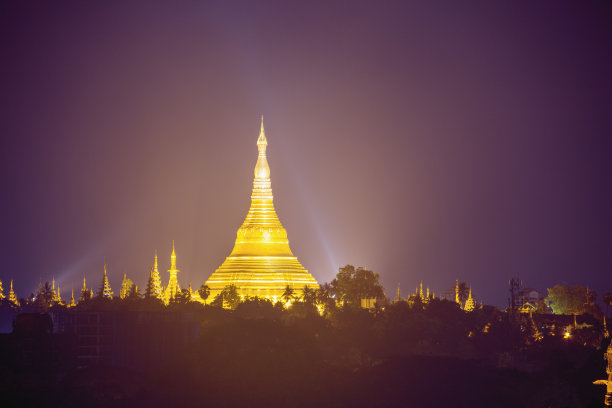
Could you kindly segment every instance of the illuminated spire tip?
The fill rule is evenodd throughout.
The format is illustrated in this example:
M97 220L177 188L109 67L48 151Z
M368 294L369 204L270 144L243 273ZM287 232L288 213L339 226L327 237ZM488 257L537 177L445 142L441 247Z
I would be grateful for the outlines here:
M267 145L267 140L265 134L263 119L263 115L262 114L261 120L261 124L259 137L257 143L260 148L260 153L263 145L263 153L265 153L265 145Z

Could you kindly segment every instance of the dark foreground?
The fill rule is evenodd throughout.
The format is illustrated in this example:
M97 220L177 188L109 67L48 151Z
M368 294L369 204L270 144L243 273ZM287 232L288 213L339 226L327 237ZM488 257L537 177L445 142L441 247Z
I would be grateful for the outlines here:
M233 312L208 308L190 317L198 326L195 336L176 333L180 327L169 330L166 323L155 326L141 324L142 315L113 334L112 344L125 344L113 357L85 365L77 354L79 338L67 328L64 333L16 333L2 337L0 356L0 406L73 407L178 407L182 406L215 407L528 407L602 407L604 389L591 384L593 380L603 378L605 371L602 349L581 341L569 341L551 333L535 343L529 339L534 336L519 322L509 323L503 314L484 311L470 317L462 311L438 304L437 310L415 310L401 305L376 315L363 311L338 311L324 318L306 309L283 311L264 305L252 305Z

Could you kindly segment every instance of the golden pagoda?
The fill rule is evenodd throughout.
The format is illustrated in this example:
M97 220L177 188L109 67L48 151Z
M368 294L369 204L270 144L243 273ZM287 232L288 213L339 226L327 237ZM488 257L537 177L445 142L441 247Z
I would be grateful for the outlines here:
M71 293L71 297L70 302L67 306L67 308L75 307L76 305L74 297L74 291L72 288Z
M13 288L13 280L11 280L10 283L10 288L8 296L8 300L12 303L17 306L20 306L17 296Z
M52 297L51 301L54 302L59 302L59 291L58 293L59 286L56 290L54 277L53 275L52 280Z
M260 132L257 144L259 153L254 172L254 177L250 208L244 222L237 232L237 236L233 250L223 263L209 278L205 283L210 289L211 300L227 285L236 285L240 296L255 296L278 300L288 286L298 294L302 292L305 286L316 290L319 286L313 277L300 263L290 250L286 229L282 225L274 209L269 167L266 156L267 141L262 119Z
M87 300L91 298L90 293L86 286L86 279L84 276L83 281L83 287L82 287L79 299L79 302L82 302Z
M469 295L467 300L466 301L464 308L465 311L470 312L474 310L475 308L475 302L472 296L472 292L470 287L469 291Z
M106 264L104 264L104 268L103 277L100 289L99 288L98 295L99 297L108 299L112 299L113 295L113 292L110 286L109 281L107 275ZM91 297L93 297L93 293L92 292Z
M174 298L177 292L180 292L181 289L178 282L177 275L179 271L176 266L176 255L173 240L173 247L171 257L171 266L169 270L169 281L168 285L165 289L164 294L164 301L167 305L173 297Z
M164 289L161 284L161 279L160 274L158 268L158 260L157 251L155 252L154 265L150 271L150 275L145 292L145 297L157 298L158 299L163 299L164 293Z

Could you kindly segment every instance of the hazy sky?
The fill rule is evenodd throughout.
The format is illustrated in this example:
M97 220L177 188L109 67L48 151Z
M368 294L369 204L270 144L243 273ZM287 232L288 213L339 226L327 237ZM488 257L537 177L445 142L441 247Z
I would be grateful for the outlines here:
M400 282L404 296L421 281L438 293L451 287L457 278L469 282L478 301L505 306L508 279L519 275L526 285L543 290L563 281L588 285L599 292L612 291L612 12L611 2L453 2L291 2L17 1L0 5L0 101L1 215L0 276L6 291L11 277L23 298L54 275L65 297L81 286L83 275L97 289L105 261L116 294L124 271L143 289L157 249L166 284L172 240L176 240L180 285L200 286L232 250L236 232L249 208L260 115L264 114L276 210L288 232L292 251L320 283L332 280L339 266L349 263L378 271L390 296Z

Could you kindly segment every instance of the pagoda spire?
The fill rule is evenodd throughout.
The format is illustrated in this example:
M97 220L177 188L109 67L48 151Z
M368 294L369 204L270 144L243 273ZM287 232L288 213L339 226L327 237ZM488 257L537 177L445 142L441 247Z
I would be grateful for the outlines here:
M167 305L171 299L175 297L177 292L181 291L178 281L177 274L179 271L176 266L176 254L173 239L173 247L171 257L171 266L168 271L170 275L168 285L165 289L163 299Z
M459 293L459 284L458 280L456 280L455 295L455 301L461 308L461 305Z
M175 244L173 239L171 258L171 269L176 269L176 259Z
M158 267L158 258L157 251L155 252L154 267L152 272L153 292L154 296L160 299L162 298L163 290L163 288L161 284L161 279Z
M266 152L267 146L267 140L263 124L263 115L262 118L260 133L257 141L258 151L258 159L254 171L255 177L255 181L260 180L266 183L267 191L269 188L269 196L272 197L270 178L270 169L267 160ZM255 184L253 194L255 194Z
M58 293L58 292L55 286L55 280L53 275L52 277L52 297L51 301L54 302L59 302Z
M11 280L10 283L10 288L8 296L8 300L14 304L14 305L18 306L20 305L16 294L13 288L13 280Z
M106 264L104 264L104 269L102 283L98 293L98 296L103 298L112 299L113 293L111 289L107 275Z
M150 273L149 280L146 287L145 292L145 297L151 298L163 299L164 292L163 288L161 284L161 279L160 274L158 268L158 260L157 251L155 251L154 264L153 268L151 268ZM174 244L173 247L174 250Z
M263 115L261 115L261 119L260 132L257 144L259 145L262 144L267 146L267 142L265 134L264 125L264 120ZM265 150L264 148L264 152L265 154Z
M134 285L131 279L127 278L127 274L125 273L124 272L124 277L122 283L121 282L120 297L121 299L125 299L129 294L132 287Z
M75 290L71 289L71 296L70 303L66 306L69 308L76 306L75 300L74 297L74 291Z
M92 296L86 286L86 279L84 276L83 281L83 286L81 290L79 299L79 303L91 299Z
M466 301L464 309L465 311L470 312L474 310L475 308L475 303L473 298L472 295L471 286L469 290L469 295L467 300Z

